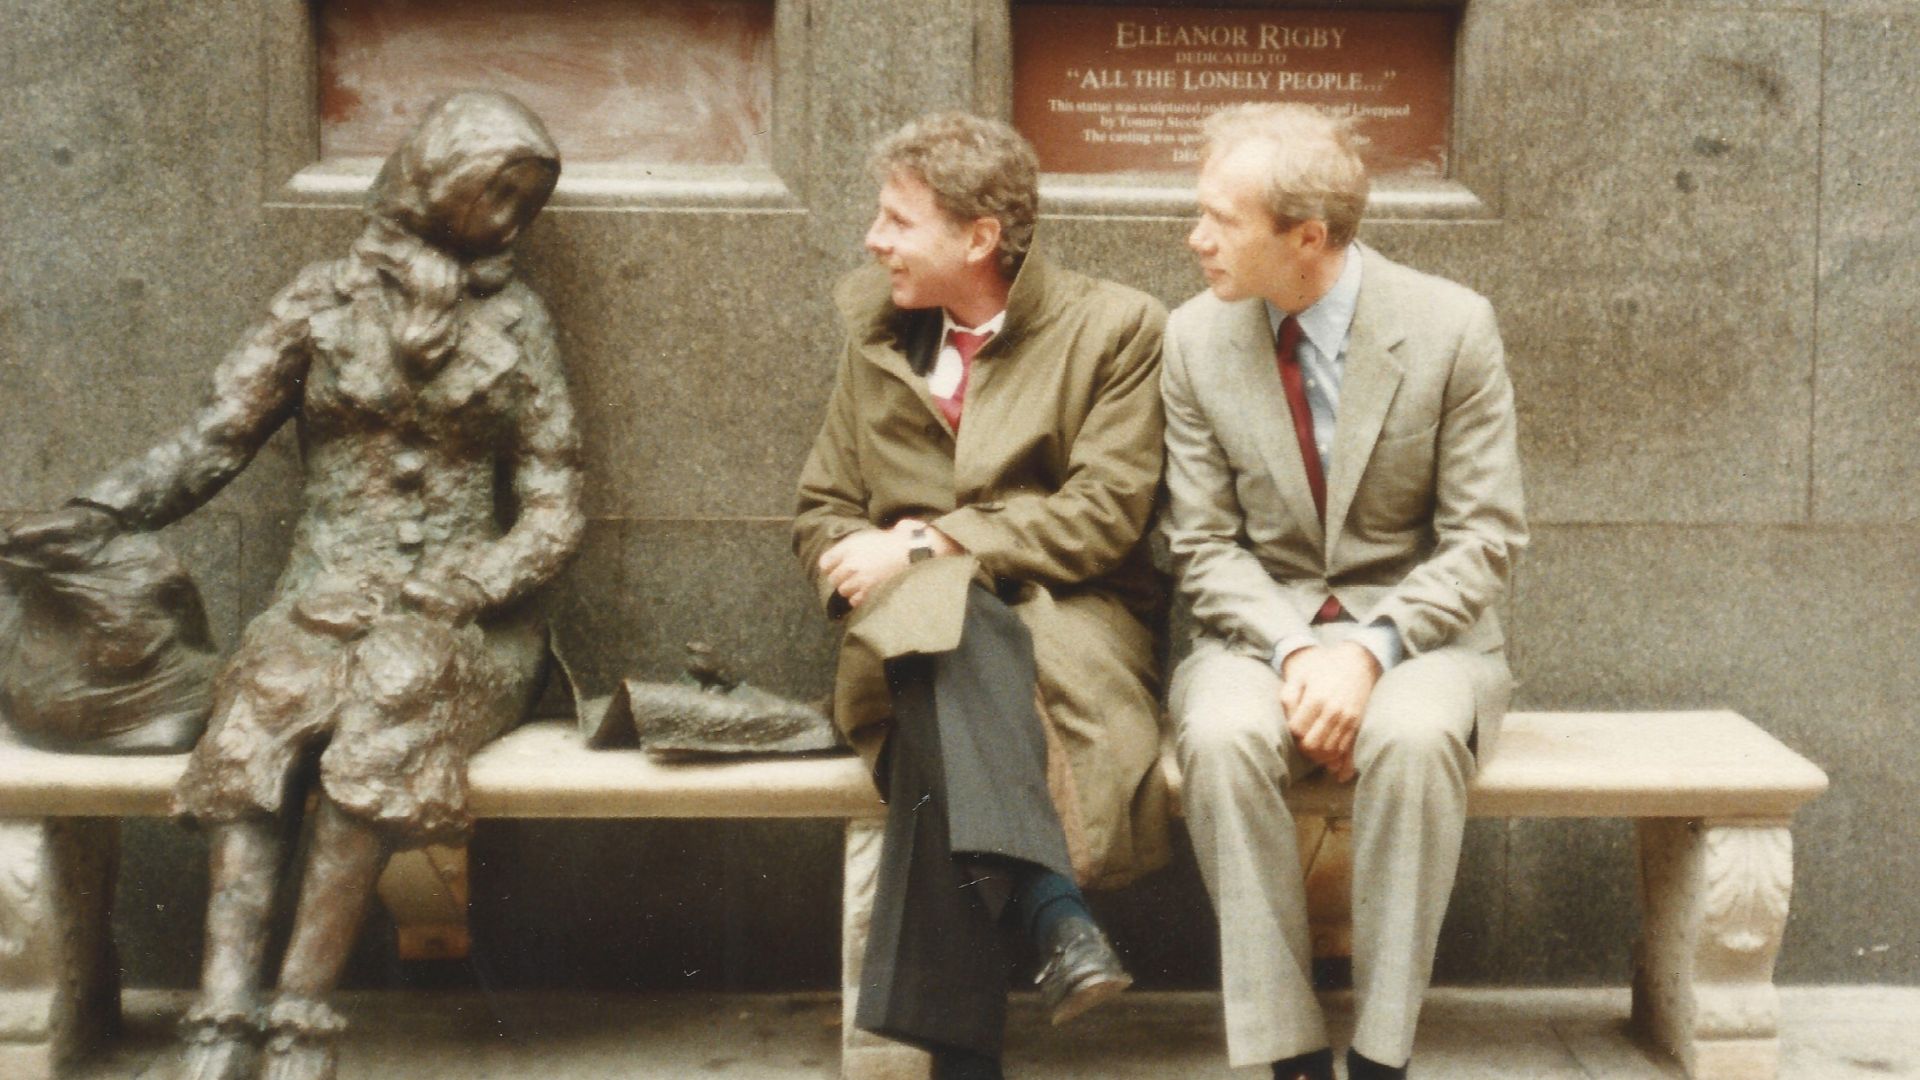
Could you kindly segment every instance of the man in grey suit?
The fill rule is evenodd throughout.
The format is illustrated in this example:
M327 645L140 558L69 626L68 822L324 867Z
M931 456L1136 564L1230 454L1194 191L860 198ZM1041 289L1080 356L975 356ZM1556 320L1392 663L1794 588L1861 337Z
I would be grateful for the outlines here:
M1353 831L1356 1028L1347 1068L1354 1080L1403 1076L1457 864L1475 755L1489 752L1511 685L1495 608L1526 538L1511 389L1490 304L1466 288L1398 265L1354 240L1369 186L1348 128L1306 106L1260 105L1230 108L1212 117L1198 189L1201 216L1189 238L1210 286L1172 315L1163 352L1170 503L1165 525L1174 563L1198 628L1192 652L1175 674L1171 696L1189 828L1220 921L1228 1052L1233 1066L1271 1062L1277 1080L1332 1080L1334 1055L1310 981L1311 949L1294 823L1282 797L1288 783L1319 767L1356 784Z

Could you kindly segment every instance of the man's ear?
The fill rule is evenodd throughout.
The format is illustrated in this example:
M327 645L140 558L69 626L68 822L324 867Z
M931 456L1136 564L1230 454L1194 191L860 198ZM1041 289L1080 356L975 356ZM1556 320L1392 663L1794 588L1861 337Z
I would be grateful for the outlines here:
M1318 219L1308 219L1296 225L1296 239L1303 249L1314 250L1322 250L1326 248L1329 240L1329 231L1325 222Z
M1001 233L1001 225L997 218L983 216L975 219L969 226L966 251L966 259L971 264L997 258Z

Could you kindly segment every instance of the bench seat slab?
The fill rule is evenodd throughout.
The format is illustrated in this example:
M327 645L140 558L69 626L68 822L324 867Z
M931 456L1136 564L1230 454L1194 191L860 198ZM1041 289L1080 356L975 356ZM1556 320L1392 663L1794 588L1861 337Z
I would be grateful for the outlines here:
M885 811L864 765L853 755L663 762L638 749L594 750L583 745L572 723L534 722L515 729L474 754L469 767L470 809L476 818L587 819L676 818L879 818ZM0 817L162 817L170 813L170 794L186 767L187 754L113 757L53 753L20 746L0 746Z

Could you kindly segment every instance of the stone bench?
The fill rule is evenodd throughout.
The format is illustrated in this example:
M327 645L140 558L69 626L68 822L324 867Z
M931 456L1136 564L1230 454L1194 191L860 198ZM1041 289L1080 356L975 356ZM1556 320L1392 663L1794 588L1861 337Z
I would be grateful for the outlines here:
M1777 1075L1779 1006L1772 974L1788 911L1792 874L1791 816L1802 804L1827 789L1827 778L1819 768L1740 715L1725 711L1643 713L1516 713L1508 715L1498 745L1470 786L1469 814L1478 818L1631 818L1637 822L1641 935L1636 947L1632 995L1634 1024L1681 1061L1689 1076L1709 1080L1769 1080ZM1291 788L1287 802L1299 814L1339 820L1350 816L1352 788L1317 774ZM1178 796L1180 773L1169 748L1161 765Z
M1470 804L1473 815L1504 817L1627 817L1639 820L1643 928L1634 983L1634 1016L1697 1077L1755 1079L1775 1075L1778 1005L1771 979L1791 887L1790 815L1827 785L1823 772L1735 713L1513 714L1496 753L1475 779ZM117 818L161 816L185 759L80 757L0 747L0 1077L51 1077L66 1057L112 1028L118 1007L117 965L108 925L117 857ZM881 805L862 764L846 757L662 765L637 750L585 750L570 725L543 723L520 728L476 755L470 771L472 812L479 818L827 818L847 821L842 927L843 1077L876 1080L925 1076L925 1057L855 1030L850 1020L881 837ZM1350 789L1315 778L1296 786L1289 801L1300 814L1338 818L1348 814Z
M0 1078L30 1080L55 1077L65 1062L116 1027L119 1003L118 966L109 927L120 817L163 817L186 757L93 758L0 746ZM476 818L579 819L666 818L833 819L846 821L844 902L841 923L843 988L842 1077L865 1080L925 1074L924 1055L857 1031L850 1019L868 925L884 808L862 763L849 756L663 765L639 750L586 750L571 724L533 723L511 732L476 755L470 766L471 809Z

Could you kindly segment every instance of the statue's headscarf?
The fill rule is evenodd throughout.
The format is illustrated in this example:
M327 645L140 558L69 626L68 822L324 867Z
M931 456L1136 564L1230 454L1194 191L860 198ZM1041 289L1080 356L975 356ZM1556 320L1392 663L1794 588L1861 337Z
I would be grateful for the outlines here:
M399 356L424 371L435 370L458 341L457 305L463 295L494 293L512 278L510 252L475 255L455 249L454 222L502 171L525 161L543 162L558 172L559 154L539 118L514 98L498 92L457 93L434 104L402 145L386 161L372 187L367 206L367 227L355 244L349 262L356 270L377 272L396 284L407 302L390 331Z

